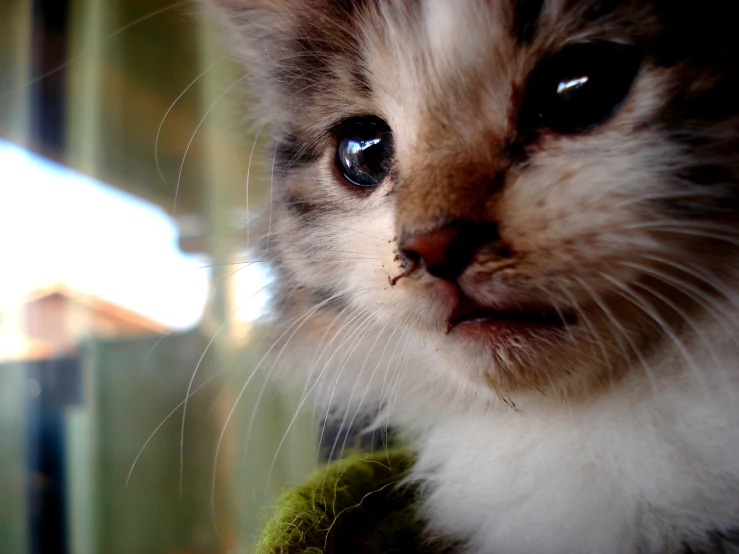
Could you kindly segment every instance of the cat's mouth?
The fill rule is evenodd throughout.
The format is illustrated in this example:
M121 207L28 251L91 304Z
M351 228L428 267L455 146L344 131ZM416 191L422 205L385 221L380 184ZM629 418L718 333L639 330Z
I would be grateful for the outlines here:
M448 319L446 330L447 334L457 330L476 330L491 333L506 331L510 332L540 329L564 329L576 323L577 319L573 313L561 311L551 307L543 306L530 306L493 308L482 306L469 299L463 297L452 311Z

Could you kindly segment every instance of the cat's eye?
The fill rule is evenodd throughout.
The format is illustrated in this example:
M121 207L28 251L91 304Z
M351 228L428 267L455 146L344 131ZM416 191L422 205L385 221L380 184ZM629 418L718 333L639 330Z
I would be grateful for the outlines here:
M617 109L627 96L640 66L642 57L636 48L626 45L602 42L571 45L555 55L542 61L530 77L520 114L522 126L547 128L559 133L574 133L590 128L607 120Z
M337 151L336 164L341 173L350 183L362 187L373 187L379 185L390 170L394 151L392 135L388 125L378 118L368 117L348 120L341 125L337 135Z

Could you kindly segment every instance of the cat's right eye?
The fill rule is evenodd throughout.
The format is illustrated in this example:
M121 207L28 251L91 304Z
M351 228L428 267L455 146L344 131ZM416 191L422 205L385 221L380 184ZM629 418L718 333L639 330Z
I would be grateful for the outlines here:
M605 121L614 113L628 95L641 63L641 56L637 49L628 45L602 42L571 45L555 55L542 61L530 77L520 115L522 126L547 128L559 133L574 133L588 129Z
M390 170L394 151L392 135L388 125L378 118L368 117L351 119L342 124L337 136L337 150L336 163L339 170L346 180L355 185L362 187L373 187L379 185Z

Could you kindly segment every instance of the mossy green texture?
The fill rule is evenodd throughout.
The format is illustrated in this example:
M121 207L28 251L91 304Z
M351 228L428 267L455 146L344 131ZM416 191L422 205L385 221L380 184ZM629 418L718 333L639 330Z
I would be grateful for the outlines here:
M389 450L372 454L358 455L332 463L309 478L302 486L285 494L277 505L273 518L266 526L256 549L256 554L335 553L372 554L382 553L429 554L434 551L422 538L424 526L416 511L416 488L402 483L413 462L412 454L403 450Z

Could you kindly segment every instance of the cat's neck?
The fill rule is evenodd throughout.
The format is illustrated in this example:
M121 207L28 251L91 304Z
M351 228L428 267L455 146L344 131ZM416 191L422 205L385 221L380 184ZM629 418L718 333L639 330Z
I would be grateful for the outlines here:
M687 544L699 551L710 551L717 532L739 527L739 437L737 347L728 330L716 323L693 344L684 344L691 356L666 353L650 360L649 371L635 371L608 393L587 403L568 404L533 395L521 398L517 410L501 408L499 413L438 417L434 426L417 443L419 459L413 475L428 488L423 509L434 522L435 530L452 535L473 537L473 552L564 552L681 552ZM703 342L709 339L710 353Z

